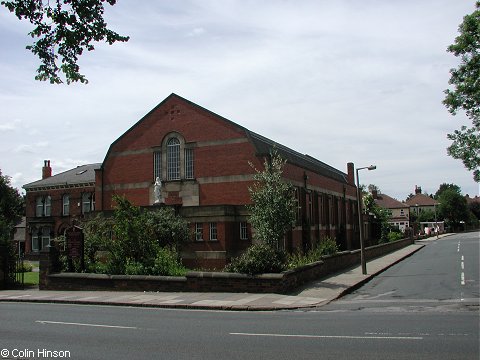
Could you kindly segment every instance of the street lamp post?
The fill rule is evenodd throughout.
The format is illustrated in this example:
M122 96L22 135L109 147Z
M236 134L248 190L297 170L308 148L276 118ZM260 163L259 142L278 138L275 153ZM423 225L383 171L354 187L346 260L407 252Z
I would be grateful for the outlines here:
M367 274L366 266L366 262L364 250L364 240L363 227L362 204L362 199L360 195L359 171L363 169L373 170L377 169L375 165L371 165L367 167L356 168L357 191L357 199L358 211L359 223L360 237L361 259L362 274L365 275Z

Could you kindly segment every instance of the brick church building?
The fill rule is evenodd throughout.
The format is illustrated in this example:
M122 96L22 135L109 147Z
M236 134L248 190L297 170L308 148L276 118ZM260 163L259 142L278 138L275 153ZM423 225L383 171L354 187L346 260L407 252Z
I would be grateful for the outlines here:
M175 94L171 94L111 144L102 164L90 165L89 170L95 172L93 201L95 211L110 211L113 207L112 198L114 194L124 196L135 205L145 207L172 206L189 222L192 232L192 241L186 246L182 255L186 264L192 267L222 268L231 257L237 255L252 243L252 233L245 205L250 203L248 187L252 185L255 171L249 163L259 170L274 147L286 161L283 178L294 185L298 208L296 227L285 237L283 246L288 250L307 247L315 240L325 236L333 236L342 249L358 248L358 217L356 213L356 192L353 163L347 164L347 174L311 157L297 152L249 130ZM158 177L161 181L161 194L155 194L155 182ZM43 197L52 196L52 212L54 207L53 200L60 201L60 194L51 196L44 190ZM26 186L27 200L32 191ZM79 198L91 190L82 190ZM155 204L160 196L162 205Z

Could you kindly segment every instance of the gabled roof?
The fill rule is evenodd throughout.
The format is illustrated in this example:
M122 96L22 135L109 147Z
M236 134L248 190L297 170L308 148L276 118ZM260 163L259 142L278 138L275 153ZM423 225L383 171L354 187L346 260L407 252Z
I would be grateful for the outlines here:
M347 178L347 174L328 165L308 155L304 155L287 147L254 132L238 124L184 98L174 93L172 93L143 117L129 129L111 144L105 157L104 164L114 145L118 142L128 133L165 103L172 98L178 99L204 112L206 112L244 132L255 148L258 156L268 156L274 147L282 157L290 163L327 177L334 179L343 183L348 183Z
M433 206L438 205L438 202L430 197L426 195L422 194L416 194L411 198L405 201L410 206Z
M63 187L73 187L83 185L93 185L95 182L95 169L99 169L101 165L99 162L94 164L88 164L79 166L73 169L71 169L53 176L24 185L23 188L27 191L41 190L45 189Z
M401 202L387 195L379 193L375 199L376 204L383 208L387 209L408 208L410 207L406 204Z

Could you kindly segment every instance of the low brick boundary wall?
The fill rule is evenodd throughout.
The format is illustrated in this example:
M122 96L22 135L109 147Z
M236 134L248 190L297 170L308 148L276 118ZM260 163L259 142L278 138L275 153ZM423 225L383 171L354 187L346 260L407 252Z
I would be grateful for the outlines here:
M285 294L290 293L300 286L313 280L321 279L333 273L353 267L360 264L360 250L342 252L325 258L321 261L306 265L296 269L276 274L265 274L254 276L234 273L214 272L189 272L183 277L128 275L115 275L80 273L52 273L53 269L52 262L48 257L54 257L53 253L46 252L42 254L40 264L40 289L51 290L83 290L128 291L192 292L238 292L261 293L276 293ZM372 259L390 253L414 243L413 239L405 239L365 248L366 259Z

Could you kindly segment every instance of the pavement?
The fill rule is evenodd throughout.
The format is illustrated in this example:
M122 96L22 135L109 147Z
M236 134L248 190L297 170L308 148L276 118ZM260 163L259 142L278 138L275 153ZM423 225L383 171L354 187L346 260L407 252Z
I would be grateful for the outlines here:
M252 311L270 311L315 308L329 303L358 288L388 268L419 251L428 242L436 239L430 238L426 240L420 241L394 252L367 262L367 275L362 275L361 265L309 283L289 295L274 294L236 293L165 292L124 292L102 291L55 291L34 289L18 290L6 290L0 291L0 302L62 303L71 304L125 306L188 309ZM446 234L439 237L450 235Z

